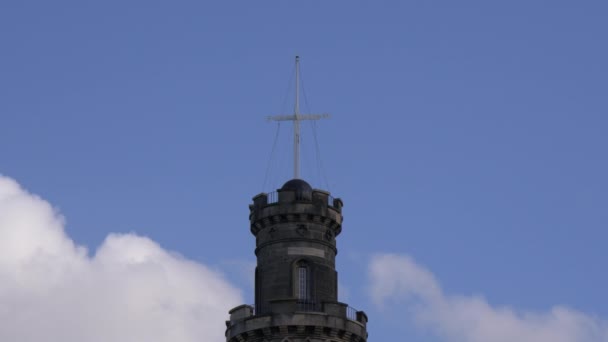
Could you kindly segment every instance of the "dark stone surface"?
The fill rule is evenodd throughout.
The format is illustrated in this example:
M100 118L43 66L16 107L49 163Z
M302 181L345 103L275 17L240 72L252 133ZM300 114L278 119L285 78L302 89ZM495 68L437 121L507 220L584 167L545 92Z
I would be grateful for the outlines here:
M338 303L337 276L335 260L337 254L336 237L341 233L342 213L342 200L331 198L328 192L321 190L314 190L305 180L293 179L284 184L278 191L278 198L269 201L269 194L260 194L254 197L250 210L251 232L256 238L255 308L245 305L231 310L231 319L227 323L226 337L228 342L243 341L281 341L288 337L292 342L312 340L348 341L366 342L367 336L366 325L368 317L362 312L349 311L346 304ZM301 272L305 272L306 276L299 279Z
M300 179L292 179L284 184L279 191L292 191L295 193L295 197L299 199L305 199L310 200L312 196L312 192L313 190L311 186L305 181Z
M311 193L312 193L312 187L305 181L301 179L293 179L288 181L282 186L281 190L301 191L305 191Z

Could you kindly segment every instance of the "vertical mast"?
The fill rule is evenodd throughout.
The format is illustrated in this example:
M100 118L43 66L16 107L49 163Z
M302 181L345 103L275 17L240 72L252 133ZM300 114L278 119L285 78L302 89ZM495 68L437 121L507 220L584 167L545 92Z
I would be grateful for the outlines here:
M300 162L299 158L300 150L300 129L299 106L299 56L295 56L295 61L296 83L295 105L294 110L294 178L299 180L300 176Z
M294 111L293 115L284 115L268 116L267 119L271 121L293 121L294 129L294 179L300 179L300 122L304 120L317 120L330 117L328 113L320 114L300 114L299 104L300 82L299 56L295 56L295 63L296 75L295 100Z

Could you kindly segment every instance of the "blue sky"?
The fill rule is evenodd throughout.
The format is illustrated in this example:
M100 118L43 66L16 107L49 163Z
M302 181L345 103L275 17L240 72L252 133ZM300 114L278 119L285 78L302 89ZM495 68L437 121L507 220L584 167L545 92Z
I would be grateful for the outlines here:
M558 305L608 323L608 277L605 272L608 217L608 101L607 3L603 1L273 1L261 2L129 1L4 1L0 5L0 172L53 205L66 218L66 235L93 255L109 233L137 233L189 259L226 274L229 282L243 291L244 300L253 303L249 272L255 242L248 230L248 203L257 192L274 190L290 177L290 125L280 125L277 153L265 188L264 181L277 124L265 122L265 116L291 112L293 57L299 54L307 102L305 111L331 113L331 118L316 124L324 171L332 194L344 200L344 228L339 243L338 267L345 301L369 314L370 341L386 341L394 330L419 341L474 341L473 337L438 333L445 322L419 324L412 301L405 299L393 307L378 305L368 270L379 255L407 256L434 275L446 296L482 296L489 306L543 314ZM327 187L317 171L311 125L303 124L303 177L316 187Z

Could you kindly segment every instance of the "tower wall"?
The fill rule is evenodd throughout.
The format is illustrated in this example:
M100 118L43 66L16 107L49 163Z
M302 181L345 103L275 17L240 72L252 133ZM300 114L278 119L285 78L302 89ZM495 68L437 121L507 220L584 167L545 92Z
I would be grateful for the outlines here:
M367 338L367 317L364 312L355 310L338 301L338 275L335 268L335 259L337 254L336 239L342 228L342 201L331 197L327 191L313 189L304 181L295 179L288 182L277 192L269 194L263 193L255 197L250 208L250 229L256 240L257 264L255 278L255 306L243 305L232 310L230 319L227 323L226 338L228 342L244 341L253 342L313 341L364 342Z
M339 312L332 312L332 309L338 311L345 308L344 304L330 304L324 309L330 313L323 312L296 312L261 316L253 315L253 307L245 305L231 310L231 321L227 321L228 329L226 333L226 342L240 342L244 341L251 342L324 342L328 341L337 342L366 342L367 338L366 324L368 319L363 312L359 312L351 319Z
M335 269L335 258L337 253L335 237L340 232L342 219L341 209L328 204L329 196L326 192L315 190L309 200L296 200L292 192L280 191L276 202L269 202L267 194L256 198L250 214L251 230L256 237L256 252L257 259L256 280L256 313L262 314L268 312L271 301L297 298L301 306L308 306L312 309L326 301L337 301L337 273ZM299 288L298 275L301 266L307 267L307 290Z

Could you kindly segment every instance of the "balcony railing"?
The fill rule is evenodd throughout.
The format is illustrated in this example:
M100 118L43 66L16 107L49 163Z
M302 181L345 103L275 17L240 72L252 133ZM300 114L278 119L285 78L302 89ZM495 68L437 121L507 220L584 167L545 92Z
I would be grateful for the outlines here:
M318 308L316 302L309 300L298 300L296 303L296 307L298 311L313 312L319 311L320 308Z
M278 202L278 192L276 191L272 192L267 194L268 198L267 203L269 204L273 204Z
M358 310L350 306L349 305L346 309L346 315L347 319L355 321L357 321L357 314Z
M304 312L316 312L323 311L322 306L313 301L307 300L297 300L296 303L296 310ZM350 306L346 306L346 318L350 320L357 321L359 320L358 315L359 310ZM252 309L251 313L254 315L259 315L260 313L256 308L254 304L249 305Z
M279 202L279 195L278 191L274 191L266 194L267 196L267 205L274 204ZM327 205L330 207L335 207L334 204L334 197L328 194L327 199ZM295 200L300 201L304 200L307 201L311 201L308 197L296 194Z

